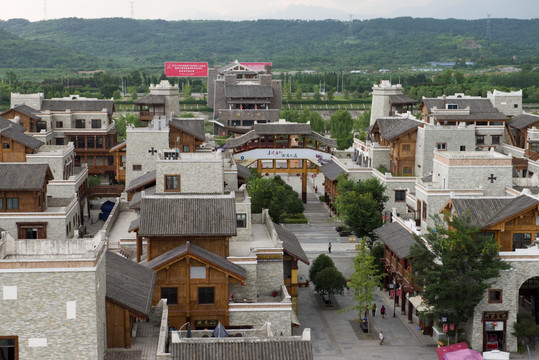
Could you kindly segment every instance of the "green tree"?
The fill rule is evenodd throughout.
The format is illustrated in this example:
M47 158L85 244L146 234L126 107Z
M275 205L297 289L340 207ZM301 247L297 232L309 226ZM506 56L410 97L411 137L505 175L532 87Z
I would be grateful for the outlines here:
M252 179L250 178L248 182L248 192L251 199L251 207L253 213L261 213L263 209L267 209L273 222L280 222L280 218L283 213L292 214L302 213L304 209L303 204L297 193L293 190L291 186L285 183L279 175L271 178L257 177Z
M126 129L128 125L133 125L136 127L140 127L144 126L140 121L138 116L134 114L129 114L129 113L125 115L121 115L115 120L115 124L117 131L117 136L118 140L122 141L125 139L126 135Z
M314 282L314 279L319 272L326 268L331 267L335 267L335 265L333 261L330 257L325 254L320 254L311 264L309 268L309 276L310 280Z
M283 119L285 119L289 122L300 122L300 117L298 111L293 109L287 109L285 110L281 110L279 114L279 117Z
M347 110L339 109L333 114L330 118L329 126L332 138L337 139L338 145L338 149L345 149L349 147L353 141L352 128L353 130L353 119L351 115Z
M417 275L415 280L423 287L422 296L430 309L424 315L434 319L446 317L448 322L455 324L455 341L458 341L458 326L466 323L473 314L475 307L484 296L487 290L498 276L500 271L510 266L499 257L499 245L493 237L478 234L480 230L470 225L471 217L469 213L461 218L445 214L443 220L439 216L435 216L435 228L429 228L427 234L422 238L415 236L416 241L411 250L411 265Z
M340 271L335 267L326 267L316 274L315 279L310 279L314 281L315 290L319 295L328 297L328 301L330 301L331 296L337 294L342 294L343 290L346 285L346 280Z
M382 218L381 213L388 198L385 194L385 186L376 178L372 177L366 180L357 182L348 179L345 175L338 176L337 185L338 195L335 204L338 213L346 225L352 229L356 236L373 238L373 230L382 225Z
M515 336L525 344L529 343L531 338L534 337L537 330L537 327L535 319L531 314L525 313L517 314L517 321L513 323L513 327L514 331L511 333Z
M349 309L359 311L359 318L362 318L362 313L367 309L371 309L375 301L375 290L384 274L379 272L377 264L376 258L370 254L366 241L362 238L358 252L354 260L354 272L351 277L350 282L350 286L353 291L353 294L356 304ZM368 322L369 331L370 333L370 320ZM370 314L370 311L367 311L367 318Z
M314 85L313 88L313 99L317 101L321 100L321 96L319 88L317 85Z
M301 101L302 100L302 96L303 94L301 86L296 86L295 95L295 97L297 101Z

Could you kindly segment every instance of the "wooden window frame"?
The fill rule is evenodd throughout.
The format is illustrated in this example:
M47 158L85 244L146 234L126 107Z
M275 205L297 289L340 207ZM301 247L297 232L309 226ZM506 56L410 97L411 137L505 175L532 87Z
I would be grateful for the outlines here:
M26 230L31 229L36 229L37 233L37 238L35 238L35 239L46 239L47 237L46 228L47 230L47 222L17 222L18 236L19 239L34 239L34 238L31 237L30 238L26 237Z
M421 208L422 214L422 218L423 220L427 220L428 213L427 210L427 203L424 201L422 201L422 210Z
M438 151L447 151L447 143L445 142L438 142L437 144L436 142L436 147Z
M167 192L181 192L181 176L178 174L165 174L164 177L164 191ZM177 187L171 188L168 187L168 178L177 178Z
M5 149L10 149L11 147L10 143L8 142L3 142L2 144L2 148Z
M397 202L405 202L406 200L406 190L403 190L399 189L394 191L394 201ZM397 193L404 193L404 195L402 199L398 199L397 197Z
M411 149L411 145L409 144L402 144L401 150L404 152L409 152Z
M501 144L501 136L499 135L491 135L491 144L493 145L497 145ZM497 140L495 143L495 139L497 139Z
M86 127L86 120L84 119L75 119L75 128L80 129L85 129ZM79 126L82 125L84 126Z
M14 355L14 360L18 360L19 358L19 345L18 336L0 336L0 340L14 340L14 350L15 348ZM8 347L6 346L5 346L6 348Z
M142 171L142 165L140 164L133 164L132 166L132 170L135 171Z
M57 128L63 128L63 121L58 121L60 120L56 121L55 126Z
M503 289L489 289L488 292L488 303L503 303ZM495 293L499 293L499 300L492 300L492 294Z
M215 305L215 287L198 287L198 305ZM203 291L208 291L208 293L206 294L202 294ZM206 300L202 303L201 300ZM208 298L207 300L205 299Z
M100 119L91 119L91 128L94 129L98 129L102 128L102 120ZM96 122L100 122L97 124L100 126L94 126L94 122L95 124Z
M485 143L485 136L483 135L476 135L476 145L484 145Z
M19 210L19 201L18 197L14 197L16 198L6 198L6 210ZM10 207L9 202L10 204L10 200L16 200L16 204L17 204L16 208Z
M237 228L246 228L247 226L247 214L245 213L237 213L236 216L236 222Z
M413 168L410 166L406 166L402 168L402 172L403 176L413 176Z

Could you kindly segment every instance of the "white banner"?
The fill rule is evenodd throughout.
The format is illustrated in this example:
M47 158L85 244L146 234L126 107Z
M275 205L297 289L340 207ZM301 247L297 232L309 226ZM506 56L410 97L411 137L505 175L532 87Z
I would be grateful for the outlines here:
M234 154L234 157L237 163L243 165L249 164L257 160L309 160L319 166L331 161L331 154L307 148L289 149L276 149L270 148L268 149L256 149Z

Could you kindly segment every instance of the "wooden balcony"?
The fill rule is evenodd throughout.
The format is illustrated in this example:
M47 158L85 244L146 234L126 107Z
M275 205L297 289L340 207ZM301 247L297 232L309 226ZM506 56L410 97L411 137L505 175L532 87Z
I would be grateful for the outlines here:
M141 110L139 114L139 117L141 121L148 121L152 120L155 116L162 116L166 114L162 111L155 111L145 110Z

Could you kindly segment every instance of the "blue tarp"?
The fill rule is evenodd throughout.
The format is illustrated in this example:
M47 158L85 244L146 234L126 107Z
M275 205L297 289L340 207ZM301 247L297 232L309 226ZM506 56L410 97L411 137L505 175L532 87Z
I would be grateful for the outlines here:
M111 201L106 201L101 205L102 219L104 221L106 221L109 216L111 212L114 207L115 203Z

